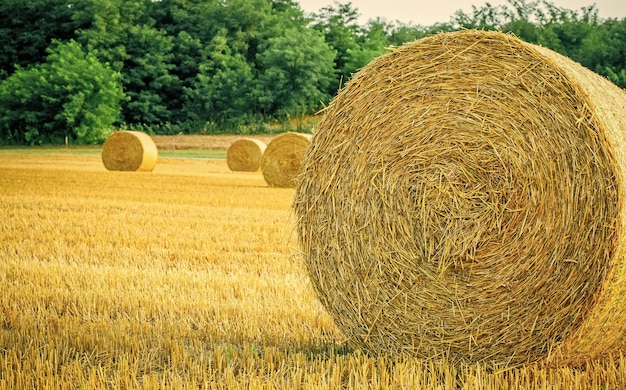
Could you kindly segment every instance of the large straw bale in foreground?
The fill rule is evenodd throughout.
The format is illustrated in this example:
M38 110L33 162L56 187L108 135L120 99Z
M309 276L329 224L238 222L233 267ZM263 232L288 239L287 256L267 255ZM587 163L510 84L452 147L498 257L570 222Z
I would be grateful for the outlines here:
M292 188L296 186L296 178L300 172L301 164L307 149L311 143L311 135L292 132L288 132L280 135L273 139L268 145L263 155L261 167L265 181L271 186L276 187Z
M251 172L257 172L260 168L263 154L266 148L266 144L262 141L248 138L242 138L232 143L227 150L227 164L230 170L234 171Z
M408 44L373 61L358 73L326 110L305 159L294 203L299 238L317 295L353 344L375 353L408 353L424 358L448 357L454 362L486 362L515 365L538 360L550 364L577 364L624 347L626 332L626 270L624 229L626 216L626 95L605 79L550 50L525 43L512 36L494 32L466 31L436 35Z
M152 171L156 165L158 157L158 150L152 138L146 133L135 131L117 131L107 138L102 149L102 160L107 170L116 171Z

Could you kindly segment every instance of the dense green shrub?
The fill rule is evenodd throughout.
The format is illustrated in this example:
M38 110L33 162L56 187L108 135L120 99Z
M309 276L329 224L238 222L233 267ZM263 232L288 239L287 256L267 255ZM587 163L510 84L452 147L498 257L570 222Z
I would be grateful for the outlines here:
M0 83L0 136L7 144L26 144L63 143L66 137L74 143L85 144L94 144L104 141L111 132L113 123L118 120L121 108L120 103L125 96L119 81L120 75L98 61L94 55L84 52L80 45L73 40L63 43L57 43L51 48L45 62L26 69L21 68Z

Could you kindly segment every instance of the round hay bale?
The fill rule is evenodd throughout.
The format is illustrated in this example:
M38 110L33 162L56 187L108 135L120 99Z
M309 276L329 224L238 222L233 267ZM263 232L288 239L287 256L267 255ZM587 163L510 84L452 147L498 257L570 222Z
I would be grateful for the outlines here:
M255 172L259 170L261 166L261 162L263 154L266 148L266 144L262 141L254 139L244 138L231 143L227 151L227 164L230 170L234 171L251 172Z
M578 364L624 347L626 336L626 271L624 226L626 221L626 94L607 80L551 50L526 43L513 36L497 32L467 31L435 35L403 46L375 60L358 72L327 108L305 158L294 201L299 240L316 294L353 345L377 354L407 353L423 358L445 358L456 363L488 362L513 366L531 362L546 364Z
M158 156L158 150L152 138L146 133L135 131L117 131L107 138L103 145L102 152L102 160L106 169L113 171L152 171L156 165Z
M296 186L296 178L298 175L304 155L311 142L311 135L292 132L288 132L275 137L267 146L262 158L261 167L265 181L271 186L275 187L292 188Z

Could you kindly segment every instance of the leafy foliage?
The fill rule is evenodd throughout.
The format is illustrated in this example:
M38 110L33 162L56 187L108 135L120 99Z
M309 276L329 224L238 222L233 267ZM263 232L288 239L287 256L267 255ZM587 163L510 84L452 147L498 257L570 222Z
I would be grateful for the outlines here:
M120 110L120 102L124 95L119 82L120 75L101 63L90 53L85 54L78 43L72 40L65 43L60 43L50 49L46 62L26 69L20 68L0 84L0 134L5 142L13 144L26 144L61 143L66 137L77 143L86 144L103 142L110 133L113 124L118 118Z
M327 101L330 96L326 93L333 79L332 65L334 52L324 42L323 37L315 31L294 28L287 30L284 36L273 37L266 42L266 47L256 56L263 70L258 79L259 86L256 92L262 111L279 118L288 118L292 116L301 116L316 110L320 101Z
M13 73L16 65L23 68L45 61L48 47L54 39L63 41L75 38L77 29L81 28L81 20L74 18L75 9L69 5L67 0L1 0L0 5L0 78L4 78Z
M76 127L62 129L57 116L62 104L58 97L51 99L23 86L53 89L54 78L43 83L40 72L51 72L52 66L45 56L60 43L77 42L87 54L85 61L97 60L101 65L118 74L117 82L123 90L124 99L112 99L100 104L112 104L107 110L118 113L114 125L160 134L230 132L235 133L265 131L267 122L286 123L290 120L315 113L324 106L353 75L375 57L385 53L392 47L439 32L464 28L495 29L513 33L526 41L543 45L570 57L622 87L626 87L626 20L601 20L594 5L573 10L558 7L547 1L508 0L506 5L473 7L469 14L458 10L448 21L429 26L409 25L377 18L359 26L359 11L350 3L334 3L306 16L295 0L7 0L0 2L0 78L4 96L23 95L28 107L13 98L4 109L3 142L58 142L65 133L89 142ZM71 95L65 97L78 110L86 106L80 101L92 93L89 86L75 83ZM64 117L70 127L77 120L90 115L78 113Z

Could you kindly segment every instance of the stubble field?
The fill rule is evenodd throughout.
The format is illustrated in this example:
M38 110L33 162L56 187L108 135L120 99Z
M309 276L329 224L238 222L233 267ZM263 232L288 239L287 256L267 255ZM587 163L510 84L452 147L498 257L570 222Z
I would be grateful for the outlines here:
M298 250L291 205L294 189L268 188L261 173L232 173L224 160L163 156L152 173L110 172L104 169L97 149L0 149L0 389L188 389L337 389L341 388L402 389L616 389L626 386L626 363L622 355L576 368L546 368L535 366L514 369L474 366L453 367L440 362L403 357L372 357L346 346L346 336L340 333L315 297Z

